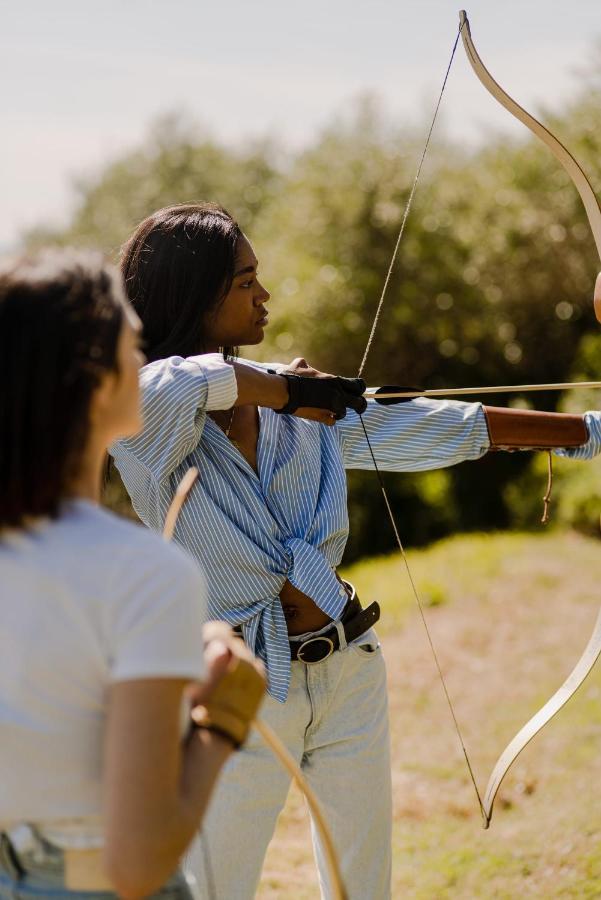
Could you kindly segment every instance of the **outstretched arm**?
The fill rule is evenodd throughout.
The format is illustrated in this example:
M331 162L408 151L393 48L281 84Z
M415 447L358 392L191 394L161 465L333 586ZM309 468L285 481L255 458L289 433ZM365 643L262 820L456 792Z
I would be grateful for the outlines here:
M485 416L481 404L421 398L392 406L383 406L370 399L362 420L352 411L335 426L345 467L351 469L374 469L370 445L379 469L392 471L423 471L450 466L468 460L478 459L490 449L490 440Z
M381 406L370 400L363 418L366 430L379 468L394 471L421 471L450 466L460 462L479 458L492 449L561 448L562 455L577 455L587 447L593 456L592 440L589 436L588 418L582 416L483 406L478 403L469 404L456 401L441 401L422 398L391 406ZM350 412L347 418L336 425L346 468L373 469L373 461L360 418Z

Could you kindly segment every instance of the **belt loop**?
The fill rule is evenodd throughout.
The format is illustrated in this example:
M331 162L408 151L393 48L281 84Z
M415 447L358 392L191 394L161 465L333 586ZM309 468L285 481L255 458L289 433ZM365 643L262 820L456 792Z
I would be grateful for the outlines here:
M343 624L340 620L336 620L335 625L339 640L339 651L345 650L347 646L347 642Z

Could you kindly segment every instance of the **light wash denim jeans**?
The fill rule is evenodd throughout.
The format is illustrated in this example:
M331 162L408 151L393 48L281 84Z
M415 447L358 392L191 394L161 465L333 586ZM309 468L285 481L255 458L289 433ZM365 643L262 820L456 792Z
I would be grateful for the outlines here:
M300 765L319 800L334 839L349 900L385 900L390 897L391 846L391 787L388 719L385 664L373 629L317 665L293 662L289 697L285 705L267 697L260 711L261 718L274 729ZM202 838L193 844L185 860L185 868L195 875L202 900L251 900L255 895L266 851L288 793L290 778L253 730L245 747L231 756L219 780L204 825ZM314 849L323 898L331 897L325 860L313 828ZM292 896L283 887L282 898Z
M0 900L117 900L117 894L105 891L74 891L66 888L64 882L64 858L62 850L39 838L31 851L19 854L18 858L26 874L18 878L4 853L0 852ZM178 870L160 890L147 899L149 900L192 900L193 896L183 873Z

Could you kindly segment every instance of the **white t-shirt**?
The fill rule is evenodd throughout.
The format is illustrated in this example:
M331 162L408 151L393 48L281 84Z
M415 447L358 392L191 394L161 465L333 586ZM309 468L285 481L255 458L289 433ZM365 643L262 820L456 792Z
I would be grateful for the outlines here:
M69 503L58 520L42 522L30 531L0 535L0 823L24 821L59 827L74 825L74 834L100 831L103 734L107 688L112 682L149 677L201 678L203 670L201 626L206 617L206 589L198 566L182 551L159 537L82 499ZM82 840L87 846L100 840Z

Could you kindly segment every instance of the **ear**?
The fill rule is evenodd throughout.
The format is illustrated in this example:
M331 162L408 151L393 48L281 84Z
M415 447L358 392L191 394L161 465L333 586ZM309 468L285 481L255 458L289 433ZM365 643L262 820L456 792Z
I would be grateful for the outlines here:
M103 373L101 379L92 396L89 409L90 425L96 425L106 422L107 418L114 403L115 392L117 385L117 374L111 371Z

